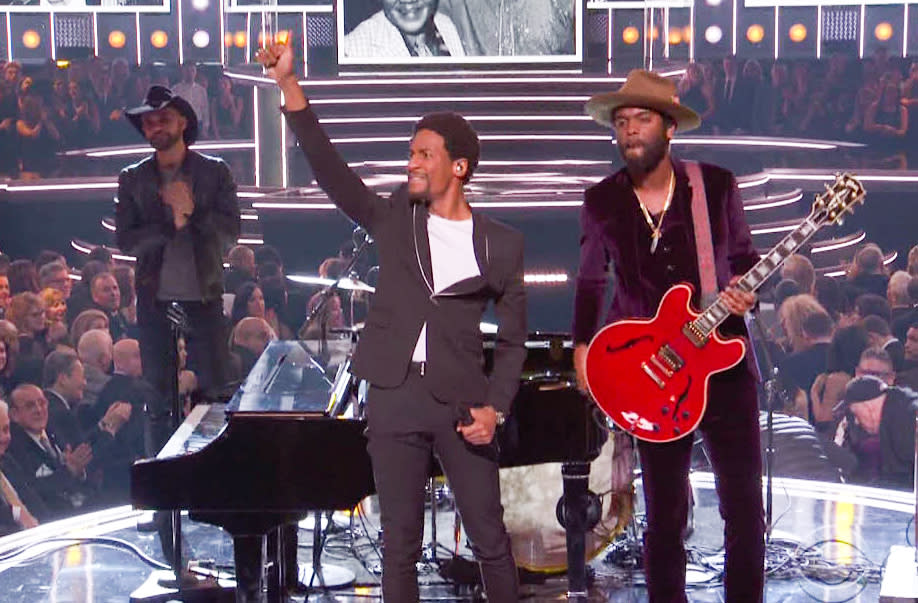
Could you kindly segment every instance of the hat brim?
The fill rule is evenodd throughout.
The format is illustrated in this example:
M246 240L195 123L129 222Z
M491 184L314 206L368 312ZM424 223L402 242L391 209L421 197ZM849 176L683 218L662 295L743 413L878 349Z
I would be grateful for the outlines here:
M651 109L671 117L674 121L679 132L689 131L698 128L701 123L701 118L696 112L687 106L653 97L615 92L610 92L596 95L589 99L585 107L587 113L598 123L607 127L612 127L612 113L617 109L623 107L638 107Z
M178 96L173 96L171 100L157 107L146 104L126 110L125 114L127 118L142 136L143 135L142 118L144 114L171 107L175 108L186 120L187 124L183 134L183 139L186 145L192 144L197 140L198 132L198 120L195 111L188 101Z

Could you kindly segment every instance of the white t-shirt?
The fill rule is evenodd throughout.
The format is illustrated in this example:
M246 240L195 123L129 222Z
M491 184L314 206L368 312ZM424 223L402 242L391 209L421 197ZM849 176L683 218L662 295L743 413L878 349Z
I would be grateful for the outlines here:
M463 280L480 275L480 271L475 257L473 241L473 222L471 218L464 220L449 220L430 213L427 224L428 236L430 243L431 261L433 276L433 290L438 293ZM422 362L427 360L426 347L426 334L427 323L425 322L422 328L412 356L413 362Z

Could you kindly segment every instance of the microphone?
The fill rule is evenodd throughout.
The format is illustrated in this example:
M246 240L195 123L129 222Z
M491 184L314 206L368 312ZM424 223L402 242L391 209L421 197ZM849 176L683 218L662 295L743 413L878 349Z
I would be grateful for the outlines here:
M364 227L360 226L356 226L352 233L352 240L355 248L359 248L363 244L372 244L374 241L372 237Z

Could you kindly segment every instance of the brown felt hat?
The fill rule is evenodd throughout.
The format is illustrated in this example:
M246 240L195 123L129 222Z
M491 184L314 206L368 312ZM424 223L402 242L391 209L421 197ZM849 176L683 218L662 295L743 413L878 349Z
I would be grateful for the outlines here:
M585 107L587 113L597 122L608 127L612 127L612 117L615 110L622 107L636 107L647 108L669 116L675 123L678 131L683 132L697 128L701 123L701 118L695 111L688 107L680 104L675 84L670 80L650 71L637 69L631 71L622 87L618 91L598 94L590 98Z

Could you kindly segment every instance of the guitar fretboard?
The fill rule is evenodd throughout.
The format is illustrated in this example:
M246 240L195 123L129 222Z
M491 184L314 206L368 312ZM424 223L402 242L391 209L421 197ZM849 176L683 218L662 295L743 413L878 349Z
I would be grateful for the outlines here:
M738 281L737 286L741 291L754 292L776 271L786 259L806 243L818 230L820 226L814 222L812 217L808 217L789 234ZM693 323L694 327L707 338L731 313L719 299L707 308Z

